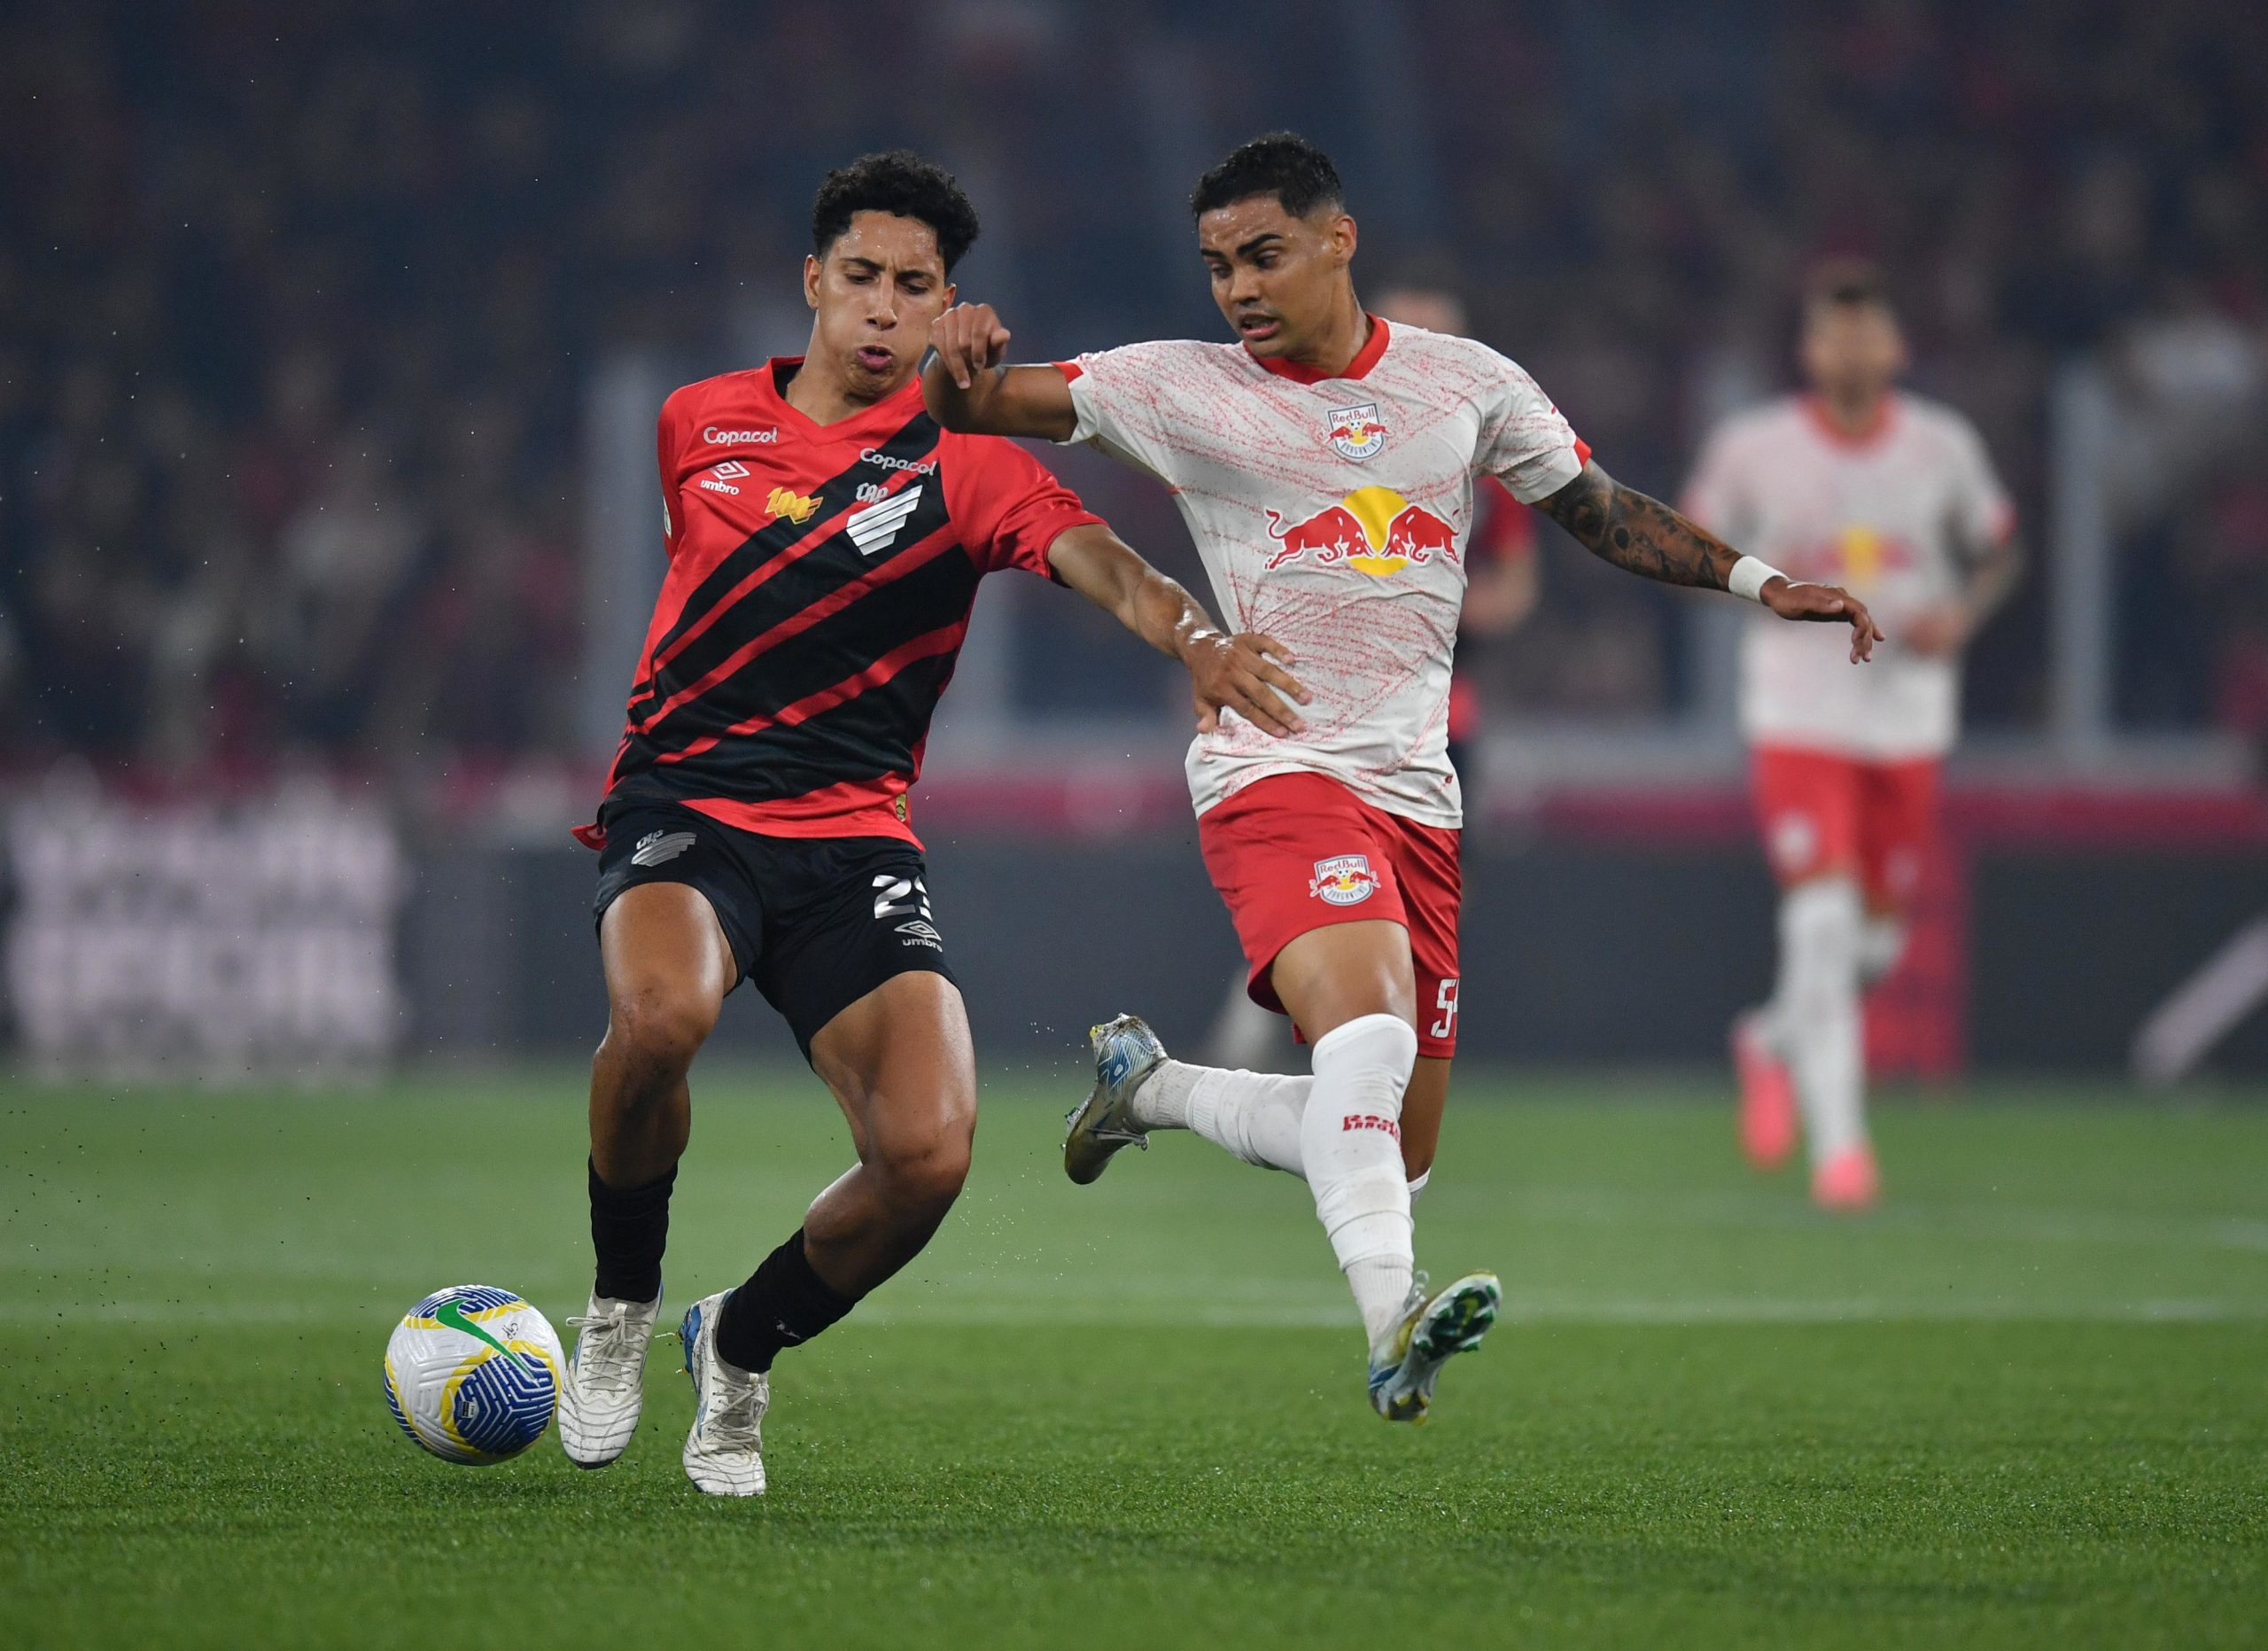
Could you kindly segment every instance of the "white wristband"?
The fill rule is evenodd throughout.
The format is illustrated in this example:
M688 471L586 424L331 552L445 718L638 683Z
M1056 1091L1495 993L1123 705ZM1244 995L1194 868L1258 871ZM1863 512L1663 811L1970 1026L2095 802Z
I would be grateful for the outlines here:
M1787 577L1776 569L1751 556L1742 555L1728 573L1727 588L1731 594L1751 601L1761 602L1761 588L1769 579Z

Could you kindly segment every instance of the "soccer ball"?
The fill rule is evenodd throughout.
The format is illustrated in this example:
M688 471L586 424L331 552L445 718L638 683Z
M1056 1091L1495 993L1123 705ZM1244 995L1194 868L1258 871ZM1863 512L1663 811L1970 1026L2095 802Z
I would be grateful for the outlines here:
M562 1349L553 1328L539 1311L513 1292L480 1284L447 1288L416 1303L392 1331L384 1359L385 1396L394 1419L412 1441L448 1462L488 1466L515 1456L540 1439L554 1417L563 1369Z

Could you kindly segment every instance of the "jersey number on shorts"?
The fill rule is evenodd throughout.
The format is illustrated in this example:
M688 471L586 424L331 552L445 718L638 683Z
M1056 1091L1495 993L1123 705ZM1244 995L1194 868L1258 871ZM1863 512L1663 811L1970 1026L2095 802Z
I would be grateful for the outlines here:
M902 944L941 947L941 937L936 928L924 880L882 874L874 876L873 886L876 892L873 915L879 921L900 916L910 920L897 924L897 932L905 938Z
M1458 1010L1459 979L1456 978L1442 978L1439 984L1436 998L1436 1006L1441 1012L1440 1017L1429 1029L1429 1035L1437 1039L1446 1039L1454 1035L1455 1022Z

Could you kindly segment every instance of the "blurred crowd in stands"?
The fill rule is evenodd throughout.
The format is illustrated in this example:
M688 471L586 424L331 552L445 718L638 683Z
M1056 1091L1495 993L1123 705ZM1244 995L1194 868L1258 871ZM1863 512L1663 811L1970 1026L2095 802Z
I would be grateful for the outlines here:
M1479 0L1257 0L1229 27L1192 0L1118 8L991 0L820 5L578 0L535 12L383 0L344 9L238 0L151 9L113 0L19 0L0 17L0 764L77 750L173 767L256 764L306 750L373 762L570 752L580 662L581 389L594 363L625 347L660 352L691 376L801 342L795 269L818 174L862 149L912 142L959 169L988 222L963 288L999 300L1036 356L1169 331L1217 336L1178 199L1196 169L1262 125L1299 126L1339 153L1365 230L1364 269L1461 284L1480 334L1529 364L1618 476L1673 496L1708 419L1784 382L1795 278L1822 253L1868 251L1894 272L1918 349L1916 383L1979 421L2042 541L2047 395L2059 361L2098 351L2141 399L2257 398L2268 279L2268 8L2192 0L1526 7ZM2122 593L2120 713L2139 723L2268 728L2268 456L2256 446L2200 459L2130 525ZM1530 628L1485 662L1490 692L1512 710L1643 719L1677 709L1693 690L1679 602L1558 546ZM1979 647L1971 697L1982 721L2034 725L2043 710L2045 579L2038 579Z

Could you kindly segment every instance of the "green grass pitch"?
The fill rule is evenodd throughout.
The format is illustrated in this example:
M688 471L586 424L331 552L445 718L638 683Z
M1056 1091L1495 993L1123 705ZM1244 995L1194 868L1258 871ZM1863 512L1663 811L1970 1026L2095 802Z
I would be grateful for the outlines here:
M2186 1112L2035 1091L1888 1107L1879 1120L1890 1203L1857 1222L1815 1217L1793 1174L1759 1180L1736 1163L1723 1107L1663 1082L1465 1080L1418 1227L1421 1263L1503 1273L1507 1320L1446 1375L1430 1426L1393 1429L1366 1412L1352 1313L1300 1186L1172 1137L1083 1190L1061 1179L1055 1153L1072 1085L1024 1075L988 1086L975 1180L937 1243L835 1333L781 1359L766 1431L772 1494L747 1504L697 1497L676 1460L690 1401L668 1341L649 1367L648 1417L625 1459L601 1474L574 1470L549 1438L513 1464L475 1471L425 1458L396 1432L380 1396L380 1351L395 1317L428 1289L472 1281L513 1287L563 1321L586 1288L580 1077L565 1069L314 1095L0 1086L0 1644L13 1646L2199 1646L2268 1643L2268 1110L2256 1094ZM847 1156L840 1122L807 1074L705 1072L667 1267L676 1304L742 1275Z

